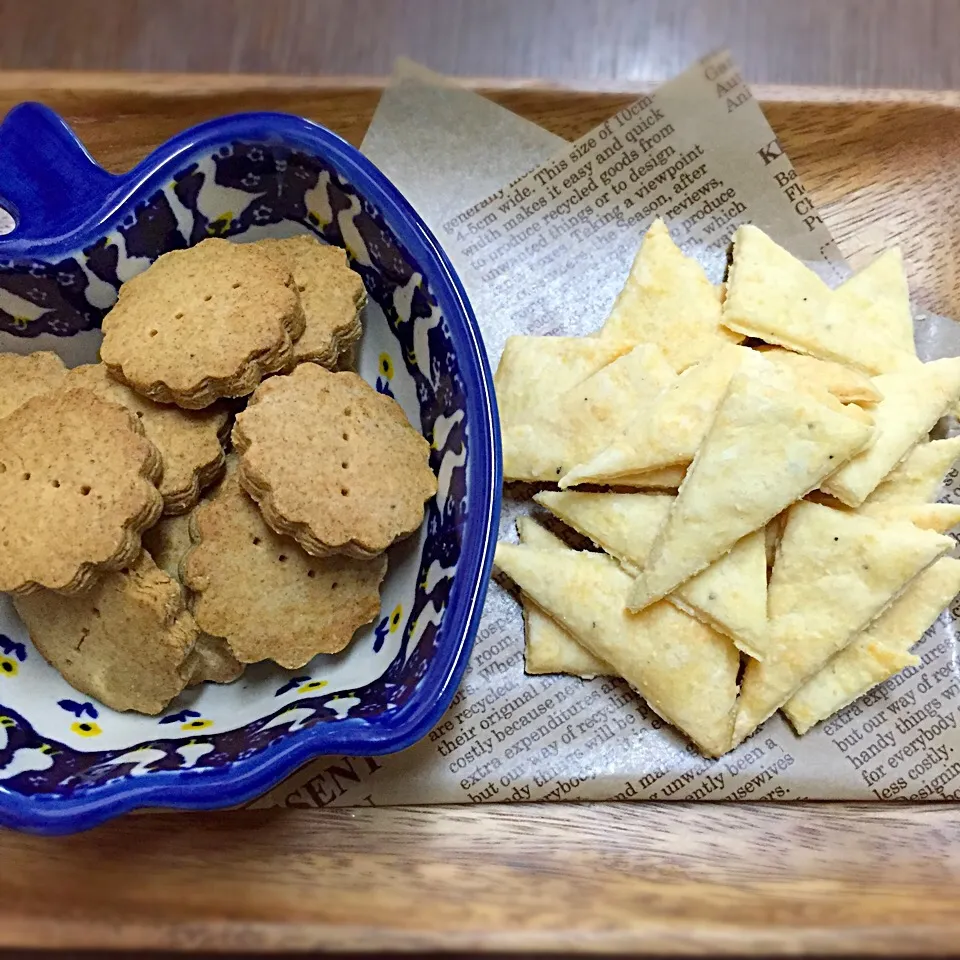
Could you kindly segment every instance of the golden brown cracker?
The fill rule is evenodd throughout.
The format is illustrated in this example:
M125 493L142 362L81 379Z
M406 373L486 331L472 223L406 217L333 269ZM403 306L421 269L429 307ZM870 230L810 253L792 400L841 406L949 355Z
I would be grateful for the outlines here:
M322 558L308 556L292 539L275 533L265 522L256 504L240 487L238 471L230 470L213 498L200 504L191 516L191 534L196 544L181 565L185 586L195 594L190 604L200 629L226 639L233 654L244 664L270 659L291 670L303 666L319 653L337 653L348 645L356 630L376 617L379 610L379 587L386 570L386 557L364 560L341 556Z
M794 374L799 383L827 391L842 403L876 403L882 399L882 394L868 376L850 366L833 361L823 360L805 354L793 352L777 346L763 345L757 348L767 360Z
M925 570L910 583L899 598L868 628L859 635L798 690L781 709L798 733L802 734L905 667L917 663L919 659L909 652L960 590L960 560L944 557Z
M564 673L586 679L617 674L610 665L595 657L582 647L568 631L538 607L535 602L523 595L522 600L525 635L524 671L530 675ZM567 550L566 544L528 516L522 516L516 521L520 542L536 549L552 549Z
M6 417L32 397L43 394L59 386L67 372L63 362L56 353L45 351L40 351L25 355L6 353L0 354L0 418Z
M69 597L43 590L14 598L14 604L39 652L82 694L93 697L114 710L157 715L185 688L193 669L192 653L197 637L197 627L185 606L180 586L154 564L150 556L143 551L129 567L107 574L87 592Z
M236 244L213 237L188 250L173 251L160 257L150 268L122 286L117 305L104 317L101 357L116 377L154 401L195 409L205 408L219 398L244 396L252 392L264 376L287 368L293 363L293 341L305 332L304 313L289 269L279 265L267 253L250 244Z
M164 517L143 535L143 547L152 557L157 566L181 584L180 565L192 546L190 531L191 513ZM190 680L190 686L206 681L228 683L238 678L244 671L244 666L236 659L223 639L200 631L194 653L195 667ZM189 603L189 591L184 587L184 595Z
M794 388L794 380L758 355L734 377L666 521L650 551L648 566L637 580L629 602L635 612L666 595L729 551L738 540L766 525L776 515L819 484L833 470L865 446L873 430Z
M739 743L793 696L802 686L898 598L912 580L954 546L952 539L899 521L889 522L804 501L794 505L789 511L768 588L768 628L760 651L764 661L751 660L745 670L738 706L734 743Z
M272 378L259 387L234 425L233 441L239 456L241 484L259 504L267 523L279 532L294 537L308 553L319 557L335 552L358 557L373 557L418 529L423 519L424 502L436 493L438 483L429 464L429 443L412 427L397 402L378 393L354 373L332 373L315 364L302 364L289 376Z
M366 300L366 291L360 276L349 267L345 251L322 243L311 235L301 235L287 239L271 239L258 241L256 245L289 269L292 273L304 312L306 323L304 334L294 343L294 356L297 362L311 361L331 369L339 364L339 358L362 336L361 312Z
M0 422L0 590L26 592L42 586L69 594L86 588L99 572L118 569L134 561L140 551L140 533L158 519L163 503L155 484L162 468L156 448L143 435L141 423L131 412L85 389L57 391L30 399L15 415Z
M245 665L239 662L232 652L226 640L200 631L198 636L193 655L194 669L187 685L192 687L205 682L228 684L238 679L245 672Z
M815 273L755 226L746 224L739 227L734 235L733 260L728 272L727 293L723 306L722 323L731 330L822 359L851 365L871 375L903 369L917 363L915 352L906 348L901 325L895 321L893 330L888 329L886 318L871 310L865 294L874 283L854 282L854 278L833 292Z
M515 582L526 595L564 627L596 658L610 664L647 702L652 710L687 734L707 756L719 756L729 750L736 706L739 654L730 640L667 602L654 603L637 616L626 611L625 604L632 580L613 559L603 554L560 549L538 550L528 546L498 543L494 564Z
M865 503L923 503L935 498L944 481L945 475L960 456L960 435L952 438L919 443L910 452L884 479L867 498Z
M711 284L698 260L683 254L671 237L663 221L657 218L647 230L626 281L601 332L602 336L657 344L677 372L703 359L724 343L739 342L743 337L720 326L722 295L720 289Z
M105 364L78 366L67 373L64 384L67 388L84 387L131 410L141 422L145 435L157 447L163 462L163 472L158 486L164 501L164 512L170 514L184 513L197 502L202 491L219 477L223 470L224 454L221 439L229 429L230 414L224 402L214 404L202 410L185 410L175 406L158 404L141 396L111 376Z
M883 393L883 400L874 407L875 441L871 446L854 457L821 484L821 490L852 507L859 506L909 453L916 444L924 440L937 421L960 396L960 358L945 358L923 364L918 362L904 371L877 376L873 381Z

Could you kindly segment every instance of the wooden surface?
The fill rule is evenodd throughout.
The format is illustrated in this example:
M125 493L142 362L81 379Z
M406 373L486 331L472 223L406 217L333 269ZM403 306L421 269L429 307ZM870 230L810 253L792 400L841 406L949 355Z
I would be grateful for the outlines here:
M0 833L0 948L51 947L80 949L273 951L289 949L606 951L628 953L951 953L960 949L960 812L957 806L804 805L778 806L613 804L258 812L130 817L84 836L55 840ZM836 90L758 89L773 125L845 251L859 260L894 238L904 244L918 301L931 308L960 315L955 269L960 251L955 215L960 189L960 94L913 96L875 91L866 104ZM28 97L44 100L68 116L100 161L122 170L184 125L235 109L268 107L304 113L359 142L379 93L370 81L339 89L318 81L0 74L0 112ZM495 93L496 99L569 138L617 110L630 96L566 93L516 86Z
M180 0L0 0L0 68L85 69L260 73L386 75L397 55L408 55L444 72L469 76L553 78L581 84L665 79L713 47L730 45L751 82L941 89L960 88L960 59L956 55L956 39L960 31L960 4L952 0L554 0Z
M7 834L0 837L0 944L84 948L266 950L315 948L598 951L629 953L917 953L957 950L960 827L956 809L861 806L807 808L613 804L335 811L238 813L197 817L143 816L85 835L52 841Z

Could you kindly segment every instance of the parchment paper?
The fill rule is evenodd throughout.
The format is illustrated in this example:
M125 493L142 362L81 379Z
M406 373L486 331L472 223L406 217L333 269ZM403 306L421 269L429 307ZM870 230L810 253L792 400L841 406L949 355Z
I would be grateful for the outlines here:
M374 118L363 149L411 199L453 258L473 301L493 367L510 333L587 334L599 328L619 290L648 223L661 215L684 250L700 259L713 281L722 279L730 236L740 222L754 222L833 283L849 271L730 56L720 52L699 62L676 79L628 107L571 145L505 110L411 64L402 63ZM466 678L444 720L423 742L402 754L378 758L326 758L305 769L257 805L306 806L580 799L736 800L837 799L957 799L960 795L960 669L957 662L957 601L916 647L921 664L905 670L800 739L778 715L748 741L719 761L705 761L681 736L661 722L621 681L524 675L521 607L508 592L493 583ZM923 359L960 354L960 330L951 320L917 313L917 344ZM506 490L500 537L515 540L514 521L532 505ZM959 503L956 469L945 482L944 499Z

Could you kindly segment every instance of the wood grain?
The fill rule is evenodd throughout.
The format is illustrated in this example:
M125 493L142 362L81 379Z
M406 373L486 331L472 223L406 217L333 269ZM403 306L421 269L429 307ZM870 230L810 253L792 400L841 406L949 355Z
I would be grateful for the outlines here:
M443 72L469 76L558 78L581 85L595 81L662 81L714 47L730 45L751 82L943 89L960 87L960 63L954 44L960 28L960 6L953 0L693 0L270 0L69 0L0 0L0 64L6 69L90 69L311 74L387 75L396 56L407 55Z
M690 953L930 954L954 952L960 939L960 809L956 806L803 805L777 806L612 804L249 812L131 817L87 835L55 840L0 833L0 948L265 951L323 949L600 951L647 954ZM864 103L838 91L759 88L769 117L845 252L860 260L894 239L904 246L918 300L932 309L960 314L955 272L960 243L954 223L960 176L960 96L872 91ZM379 94L375 81L338 84L294 79L0 74L0 113L24 98L43 99L68 117L99 159L112 169L125 169L179 128L239 108L279 109L306 114L359 143ZM628 101L631 94L567 92L516 84L492 92L495 99L568 138L581 133Z
M409 809L137 817L87 835L54 841L4 834L0 880L0 946L197 950L362 949L552 950L639 953L919 953L955 947L958 926L956 883L960 878L960 826L955 808L904 809L857 806L805 808L612 804L604 806L551 806Z

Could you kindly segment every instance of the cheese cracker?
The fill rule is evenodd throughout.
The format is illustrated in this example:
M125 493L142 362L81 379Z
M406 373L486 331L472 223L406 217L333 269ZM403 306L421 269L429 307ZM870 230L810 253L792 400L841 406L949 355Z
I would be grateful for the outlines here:
M657 344L675 369L681 370L703 359L722 344L739 342L742 337L720 326L721 312L721 292L707 278L702 267L695 259L685 256L675 244L662 220L658 218L649 226L625 283L601 332L601 336Z
M757 355L750 370L746 366L736 374L652 550L646 570L639 576L629 599L630 608L636 611L665 596L729 551L737 541L766 525L772 518L814 488L840 464L864 447L873 433L869 427L831 409L793 386L792 380Z
M763 633L766 617L766 568L763 532L747 536L728 553L695 577L680 586L668 599L686 612L701 619L729 637L746 653L756 656L757 645L754 638ZM535 500L619 561L626 571L635 576L646 564L650 550L676 498L662 495L620 494L542 491L534 496Z
M913 446L927 436L937 421L960 396L960 358L947 358L913 366L904 371L877 376L874 381L885 398L874 407L875 439L870 448L856 455L823 483L820 489L850 506L859 506L866 498L905 456Z
M960 505L944 503L902 504L887 502L866 503L857 509L858 513L884 520L909 522L923 529L932 530L939 533L945 533L960 525Z
M935 498L947 472L960 456L960 436L920 443L894 468L866 499L865 503L895 502L900 503L924 503Z
M529 598L523 594L522 600L525 629L525 672L529 674L542 674L563 673L588 679L598 676L615 675L613 668L584 649L571 634L545 613ZM517 527L521 542L537 550L568 549L564 543L529 516L518 518Z
M745 671L738 709L734 743L739 743L785 703L798 689L900 595L904 589L917 575L954 547L953 539L900 522L887 523L851 512L840 512L812 502L797 503L789 512L768 589L768 627L762 662L750 661Z
M764 358L794 375L799 382L814 386L831 394L842 403L875 403L882 399L882 395L868 376L850 366L790 351L780 347L764 345L757 348Z
M653 711L688 735L707 756L720 756L729 749L736 700L739 653L727 638L668 603L658 603L636 616L623 609L631 580L615 561L601 554L563 550L536 550L527 546L500 543L495 554L495 564L547 613L560 623L594 656L609 663L647 702Z
M920 661L909 650L919 641L960 589L960 560L944 557L917 576L898 599L867 629L861 633L797 691L781 709L799 734L802 734L896 673Z
M909 290L900 248L895 247L885 251L868 265L841 284L834 292L834 309L854 319L866 336L879 340L912 356L916 356L913 321L910 305Z
M658 348L649 344L640 344L631 351L556 398L554 402L536 411L527 419L503 428L502 439L504 478L508 480L557 481L576 464L587 461L623 430L638 410L648 405L676 376Z
M580 337L512 336L507 341L495 374L494 382L501 427L505 432L515 423L531 415L538 407L549 404L559 396L632 349L634 345L631 341Z
M723 306L723 324L734 331L823 359L852 365L872 375L902 369L917 362L913 351L904 350L900 336L893 341L878 330L869 328L868 321L860 322L863 296L833 291L811 270L753 225L743 225L735 232L733 258L728 274L726 297Z
M708 358L686 370L654 399L648 409L641 410L623 433L591 460L576 466L558 481L561 489L583 483L621 483L620 478L644 471L691 463L710 425L719 403L747 349L726 344Z

